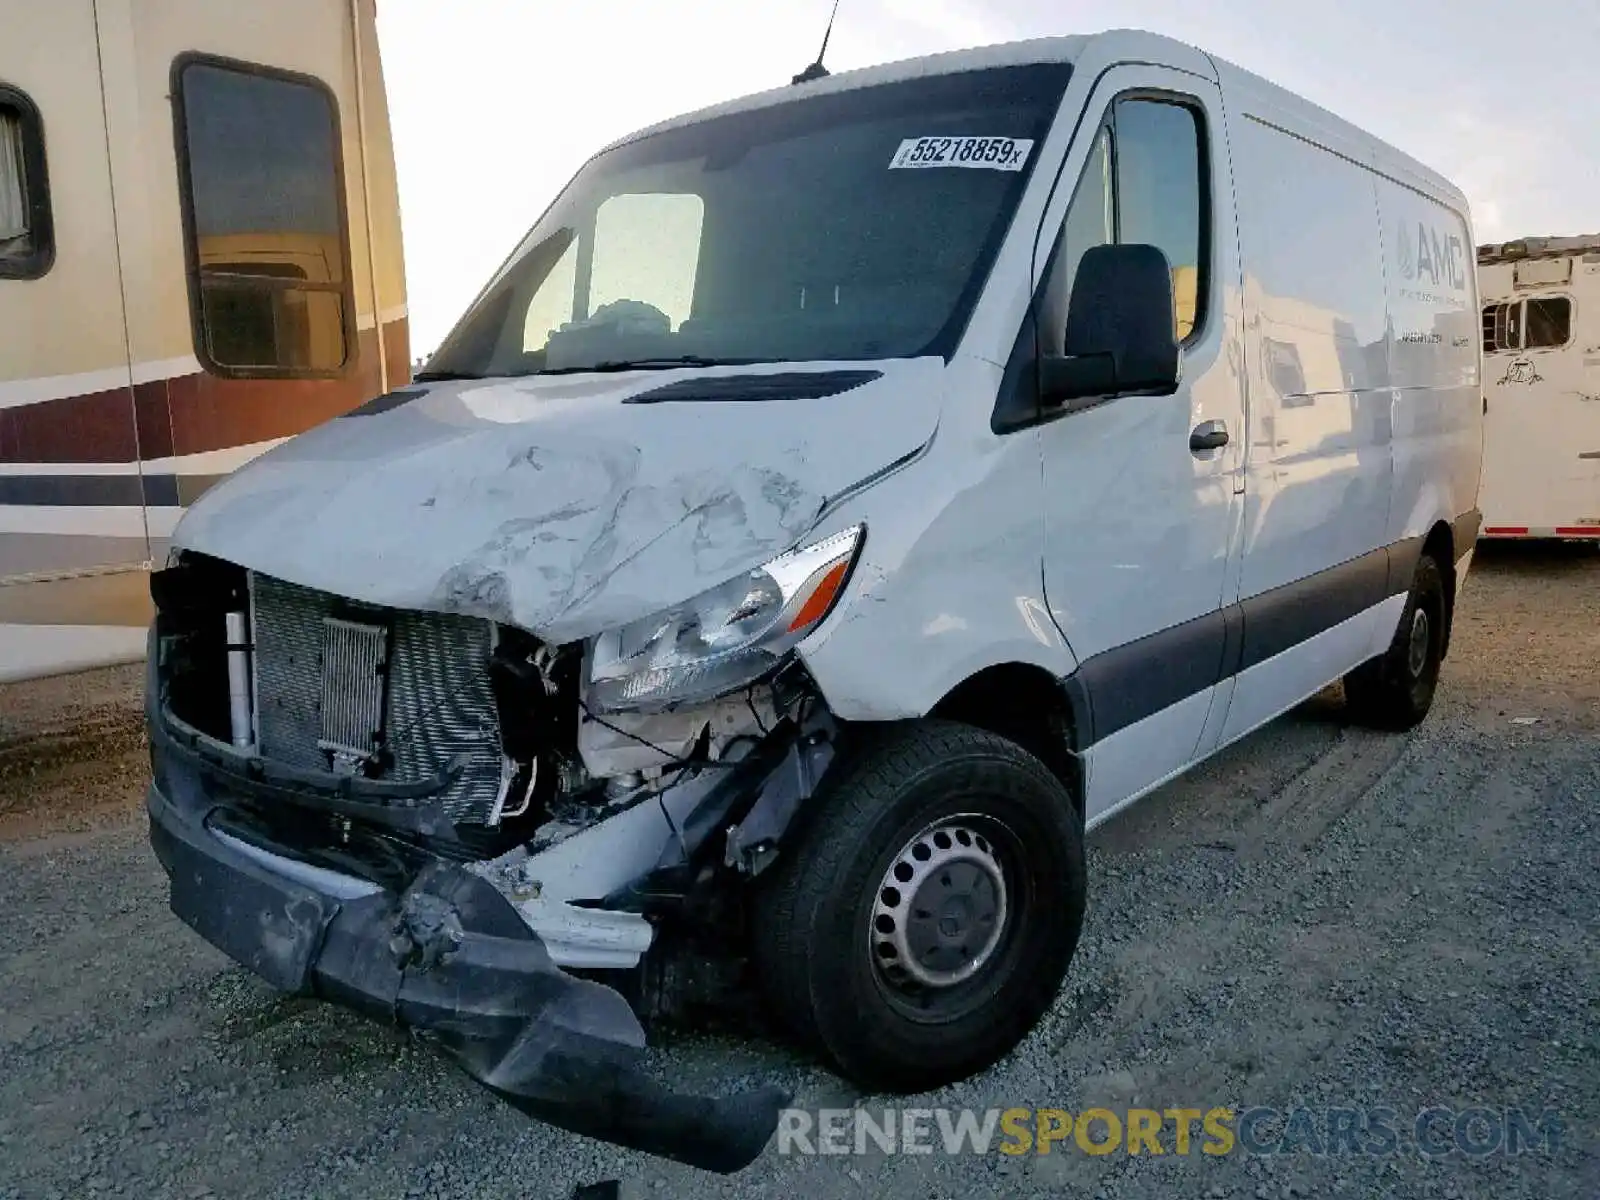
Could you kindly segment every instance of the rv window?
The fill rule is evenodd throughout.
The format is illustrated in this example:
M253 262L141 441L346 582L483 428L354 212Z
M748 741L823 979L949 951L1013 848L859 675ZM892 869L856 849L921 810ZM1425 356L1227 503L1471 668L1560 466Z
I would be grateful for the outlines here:
M1483 347L1485 354L1520 350L1522 339L1522 302L1510 303L1492 304L1484 308L1482 321Z
M24 94L0 83L0 278L30 279L45 275L53 261L52 229L41 120L36 108Z
M340 373L352 356L352 298L337 110L331 93L316 80L189 55L176 68L180 178L183 190L196 354L209 371L234 377L314 377Z
M1571 303L1566 297L1549 297L1526 300L1526 313L1524 323L1524 349L1563 347L1570 339L1571 329Z

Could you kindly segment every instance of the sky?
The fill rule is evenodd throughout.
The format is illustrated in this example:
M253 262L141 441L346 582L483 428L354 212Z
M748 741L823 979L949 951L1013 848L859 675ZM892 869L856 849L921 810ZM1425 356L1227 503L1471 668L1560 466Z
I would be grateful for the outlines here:
M923 54L1024 38L1122 28L1146 28L1191 43L1293 90L1399 147L1455 181L1468 194L1479 242L1600 231L1600 106L1592 83L1600 63L1600 4L1593 0L1540 0L1530 7L1477 0L1237 0L1199 5L1171 0L842 0L826 63L835 72ZM430 352L542 211L586 159L614 138L679 113L782 84L814 59L833 0L378 0L378 30L391 115L401 204L413 353Z

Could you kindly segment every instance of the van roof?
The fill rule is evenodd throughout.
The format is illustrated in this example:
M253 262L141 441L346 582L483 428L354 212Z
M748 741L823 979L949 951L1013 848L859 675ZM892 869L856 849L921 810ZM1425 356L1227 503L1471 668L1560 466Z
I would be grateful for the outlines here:
M1482 265L1529 259L1562 257L1581 254L1600 253L1600 233L1563 237L1531 237L1478 246L1477 262Z
M1345 152L1354 152L1359 161L1371 157L1377 165L1408 185L1453 203L1465 215L1466 199L1450 181L1402 151L1295 93L1192 45L1150 31L1123 28L1078 35L1022 40L913 58L834 74L800 85L788 84L674 117L623 137L604 148L609 150L659 132L742 111L755 110L815 95L832 94L908 79L1014 65L1055 62L1075 63L1092 43L1127 61L1163 62L1209 79L1245 88L1290 111Z
M627 135L607 146L606 150L670 129L737 112L758 109L814 95L830 94L916 78L1005 66L1050 62L1074 62L1091 37L1079 35L1016 41L907 59L829 75L802 85L789 84L677 116Z

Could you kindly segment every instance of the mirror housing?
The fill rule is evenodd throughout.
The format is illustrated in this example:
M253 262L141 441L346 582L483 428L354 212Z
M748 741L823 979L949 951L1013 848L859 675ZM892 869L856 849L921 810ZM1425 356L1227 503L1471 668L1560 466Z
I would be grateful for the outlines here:
M1126 394L1170 394L1180 380L1180 350L1176 336L1176 315L1170 264L1162 251L1146 244L1113 244L1092 247L1081 258L1069 300L1063 356L1045 356L1040 363L1040 399L1046 409L1089 406L1073 401L1099 401Z

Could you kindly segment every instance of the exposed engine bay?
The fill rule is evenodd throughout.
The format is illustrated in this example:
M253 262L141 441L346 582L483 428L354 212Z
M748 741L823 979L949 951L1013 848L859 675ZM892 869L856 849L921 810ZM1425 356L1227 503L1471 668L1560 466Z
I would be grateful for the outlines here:
M630 970L633 983L622 989L641 1015L662 1019L699 1000L713 1002L738 970L715 968L717 958L738 957L739 884L772 862L782 832L833 756L834 725L802 668L792 662L755 684L711 702L652 712L595 713L584 692L585 644L550 645L522 630L474 617L393 610L358 604L189 552L155 575L154 675L164 731L230 784L207 820L213 833L278 872L340 882L349 893L406 891L431 865L456 864L478 875L506 897L562 969Z

